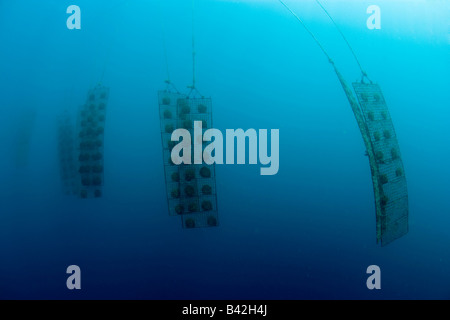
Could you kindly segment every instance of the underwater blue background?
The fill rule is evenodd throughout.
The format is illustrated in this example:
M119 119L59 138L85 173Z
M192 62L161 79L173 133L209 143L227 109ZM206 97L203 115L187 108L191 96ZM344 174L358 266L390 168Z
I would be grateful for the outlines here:
M404 163L409 193L409 234L385 247L376 246L374 201L368 161L356 121L337 78L322 52L302 27L278 1L195 1L195 35L197 58L197 87L202 94L213 97L213 127L222 130L239 128L280 129L280 170L276 176L260 176L259 165L216 165L220 227L183 230L179 218L168 216L162 156L157 91L165 88L166 70L163 42L166 46L171 81L184 93L192 81L191 41L192 33L192 1L173 0L163 1L26 1L0 0L0 179L0 299L432 299L450 299L450 158L449 1L322 1L352 45L369 77L381 86L394 123ZM57 117L66 109L74 115L87 96L87 91L101 80L110 90L105 131L105 179L104 198L83 200L63 195L57 152ZM333 24L314 1L286 1L324 45L349 84L360 78L359 68ZM17 136L24 130L23 117L32 110L37 114L31 133L27 166L17 166ZM66 8L73 3L81 7L81 30L66 29ZM366 268L373 263L381 267L381 290L366 289ZM66 267L75 264L81 267L81 290L66 289ZM367 7L373 3L381 7L381 31L366 28Z

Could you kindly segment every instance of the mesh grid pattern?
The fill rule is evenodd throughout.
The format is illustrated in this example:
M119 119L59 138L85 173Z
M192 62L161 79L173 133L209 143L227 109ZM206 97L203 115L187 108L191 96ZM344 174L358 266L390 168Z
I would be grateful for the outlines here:
M386 245L408 233L408 198L407 187L403 164L397 139L391 117L381 90L377 84L353 83L353 87L359 101L374 151L376 164L379 172L379 176L372 179L379 179L381 186L380 209L377 213L377 233L378 237L381 241L381 245Z
M170 216L181 216L182 228L190 228L213 227L218 226L218 219L215 174L215 166L203 164L186 164L174 165L171 160L171 149L178 142L171 142L172 131L180 127L190 132L192 141L194 138L194 121L202 121L202 134L207 129L212 128L212 104L210 98L189 98L185 95L168 91L160 91L158 94L161 136L166 184L166 191ZM194 152L193 144L191 148L192 160Z
M77 122L78 134L76 147L78 152L78 166L80 190L79 193L80 198L89 198L94 197L99 199L102 195L102 187L104 183L104 151L103 147L104 141L104 129L105 125L106 109L109 93L109 88L105 87L99 85L89 91L86 103L79 109Z
M60 168L60 174L64 193L68 195L74 194L78 194L77 171L75 159L74 127L70 116L66 111L58 121L58 149Z

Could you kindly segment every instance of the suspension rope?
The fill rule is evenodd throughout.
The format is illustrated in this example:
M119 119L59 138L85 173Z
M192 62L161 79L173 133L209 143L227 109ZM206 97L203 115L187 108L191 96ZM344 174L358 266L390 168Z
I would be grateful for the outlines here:
M167 77L168 78L164 81L168 84L170 84L171 83L170 78L169 66L168 61L167 46L166 48L165 34L163 29L162 32L162 41L164 56L166 69Z
M333 64L333 62L332 60L322 45L312 32L311 32L305 24L282 0L279 0L279 1L295 18L301 23L304 28L314 40L326 56L328 58L329 62Z
M166 40L164 27L162 21L161 23L161 27L162 41L163 51L165 63L167 77L165 81L164 81L167 85L166 91L170 91L170 87L172 87L177 93L178 91L174 85L172 83L170 77L168 54L166 43Z
M171 83L170 76L169 67L167 50L165 38L164 29L162 33L163 35L163 40L162 38L165 62L167 77L167 78L165 81L166 85L167 83L166 91L170 91L170 88L172 88L176 91L175 92L179 93L178 89L175 86L172 82Z
M168 53L166 42L165 25L164 23L165 19L164 11L161 5L160 10L160 18L161 16L160 24L162 43L165 65L167 77L165 81L163 81L167 84L166 88L166 92L170 92L172 88L177 93L179 93L178 89L175 86L171 81L170 74L169 62Z
M196 56L195 47L195 32L194 27L195 23L194 6L194 0L192 0L192 51L193 69L193 80L192 84L191 89L195 89L195 54Z
M187 87L191 89L189 93L188 92L188 96L192 96L191 95L195 97L195 94L199 94L202 98L203 96L198 90L196 87L196 81L195 72L196 68L195 59L196 54L195 47L195 15L194 0L192 0L192 58L193 66L192 68L193 72L192 85Z
M316 0L316 1L330 19L340 34L350 50L356 61L361 71L362 75L362 81L365 76L370 82L371 82L367 75L367 74L362 67L357 56L354 51L347 39L339 27L331 16L319 0Z

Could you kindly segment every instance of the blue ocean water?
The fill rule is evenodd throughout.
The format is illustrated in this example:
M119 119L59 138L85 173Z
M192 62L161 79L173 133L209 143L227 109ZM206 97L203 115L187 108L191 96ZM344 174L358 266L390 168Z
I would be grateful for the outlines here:
M183 93L192 82L192 2L179 0L157 1L21 1L1 0L0 5L0 145L2 149L0 195L0 299L440 299L450 299L450 203L447 196L450 189L449 65L449 1L322 1L348 39L370 78L379 84L387 101L400 145L409 191L409 234L382 248L376 244L374 199L368 161L356 121L331 65L301 25L278 1L230 1L196 0L194 14L197 89L213 100L213 126L221 131L239 128L280 129L280 170L275 176L260 176L260 165L216 165L220 227L184 230L179 219L168 216L161 142L157 91L165 88L166 71L164 42L171 80ZM100 82L110 88L105 131L105 175L104 198L82 200L62 193L57 147L57 117L65 110L74 113L85 101L88 90ZM286 1L322 43L349 84L360 78L360 71L342 37L315 1ZM66 289L66 267L74 264L81 267L82 290ZM366 289L366 267L375 264L381 267L381 290ZM81 8L81 31L66 28L67 6L74 4ZM374 4L381 8L381 30L368 30L366 7ZM25 147L20 137L28 137Z

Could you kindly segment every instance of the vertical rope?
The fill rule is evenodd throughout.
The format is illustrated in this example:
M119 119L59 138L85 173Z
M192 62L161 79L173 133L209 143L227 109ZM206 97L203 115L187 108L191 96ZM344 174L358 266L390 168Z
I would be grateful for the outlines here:
M316 42L327 57L332 65L337 76L350 104L358 125L368 154L370 167L372 175L372 179L377 217L377 230L381 230L380 220L378 214L382 212L381 205L381 198L383 194L383 191L378 180L379 170L376 161L375 152L370 137L369 131L365 122L360 106L352 92L351 88L347 85L343 77L329 56L320 43L297 15L281 0L278 1L285 6L297 19ZM348 43L342 33L341 33L354 55L363 74L362 80L367 76L361 67L353 51ZM381 238L377 233L377 241Z
M165 38L164 29L162 29L162 37L163 47L165 62L167 77L166 82L170 84L170 76L168 60L167 50Z
M322 45L315 36L307 27L304 23L282 0L279 0L279 1L295 18L301 23L304 28L314 40L328 59L331 64L332 62L332 60Z
M171 91L171 89L175 89L175 92L179 93L178 89L175 86L171 81L170 74L169 62L167 46L166 44L165 27L164 21L166 21L165 18L164 11L161 4L160 11L160 15L161 19L160 23L162 42L165 65L167 77L165 81L163 81L167 84L166 89L166 91Z
M316 0L316 1L330 19L340 34L350 50L356 61L361 71L363 78L366 77L368 78L366 73L363 69L353 49L345 36L334 20L328 12L324 7L319 0Z
M194 0L192 0L192 50L193 68L193 76L192 89L195 89L195 54L196 56L195 49L195 33L194 26L195 22L194 9Z
M161 17L160 24L163 51L165 63L165 65L167 77L165 81L167 84L171 84L170 77L169 66L168 57L168 53L166 44L165 27L164 21L166 21L166 19L162 5L161 4L160 8L160 12L159 16Z
M195 59L196 54L195 49L195 27L194 29L195 23L195 17L194 0L192 0L192 58L193 66L192 68L193 72L193 76L192 85L187 87L191 89L188 95L189 96L197 94L201 96L202 96L200 92L197 90L196 85L196 81L195 72L196 68Z

